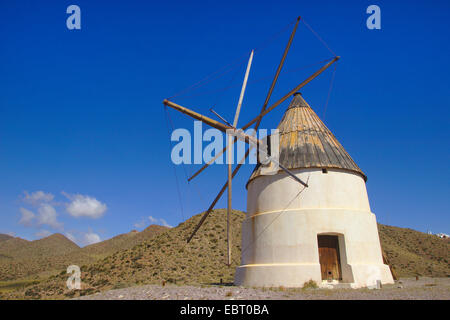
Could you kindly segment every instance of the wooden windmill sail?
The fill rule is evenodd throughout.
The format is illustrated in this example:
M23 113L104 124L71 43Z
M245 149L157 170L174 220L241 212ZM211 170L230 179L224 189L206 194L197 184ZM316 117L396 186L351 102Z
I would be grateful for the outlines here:
M232 241L231 236L232 236L230 220L231 216L232 206L232 153L228 151L228 173L227 177L228 181L227 185L228 189L227 215L227 265L231 265L231 245ZM238 121L241 108L246 87L251 66L253 58L254 51L252 49L250 56L247 67L239 99L233 123L233 127L236 128ZM228 145L232 145L232 137L230 134L228 137Z
M221 118L223 122L217 121L166 99L163 102L164 105L172 108L221 131L228 134L228 145L218 154L195 173L188 180L192 180L224 153L232 145L239 139L243 140L250 145L245 154L233 170L230 158L228 162L228 171L227 180L224 184L215 198L187 240L187 242L190 242L227 188L228 190L227 227L227 264L231 265L231 231L230 218L232 206L232 180L239 170L250 153L251 147L256 146L261 143L253 136L244 134L243 131L253 125L256 133L264 116L281 104L296 92L302 88L336 62L340 58L336 56L323 66L273 104L269 106L269 102L288 53L299 23L301 18L298 17L282 56L274 77L260 112L253 120L243 126L239 131L237 125L249 72L253 56L253 50L250 56L234 120L232 125ZM298 182L306 187L306 183L292 173L281 164L280 169L284 171ZM236 136L233 139L232 135Z

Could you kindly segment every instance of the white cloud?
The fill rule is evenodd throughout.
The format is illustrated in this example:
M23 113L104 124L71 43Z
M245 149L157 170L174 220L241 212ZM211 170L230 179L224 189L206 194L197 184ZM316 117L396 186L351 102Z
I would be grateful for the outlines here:
M171 228L174 226L169 225L165 220L161 218L160 221L161 222L163 226Z
M38 224L41 225L46 225L50 226L55 229L61 230L63 228L63 224L57 221L57 215L56 211L53 206L52 206L48 204L43 204L39 207L38 211L39 215L38 216Z
M37 236L39 238L43 238L47 237L51 235L51 232L47 230L41 230L37 232L36 231L35 236Z
M95 233L91 232L88 232L87 234L86 232L83 238L83 241L85 245L88 245L100 242L101 240L99 235Z
M149 216L148 218L152 224L158 224L171 228L173 227L167 223L164 219L160 218L156 218L152 216Z
M30 194L26 191L24 191L25 196L24 196L23 200L34 205L36 205L42 203L50 202L54 199L54 195L50 193L46 193L43 191L37 191L33 192Z
M68 239L74 242L78 241L77 240L76 238L72 233L66 232L65 235Z
M23 225L27 227L33 226L32 225L32 223L35 217L35 214L31 211L22 207L19 209L22 215L20 221L19 219L19 224Z
M149 219L151 223L157 223L158 221L158 219L151 216L149 216L148 219Z
M149 225L148 224L147 219L151 222L149 223L151 224L157 224L171 228L174 226L169 225L164 219L160 218L156 218L152 216L148 216L146 220L145 218L135 223L134 226L135 228L140 229L144 228Z
M146 225L146 221L147 220L143 219L142 220L138 222L133 225L135 228L140 229L144 228Z
M94 232L89 228L89 232L85 232L74 230L70 230L69 232L65 232L64 234L67 238L75 243L80 246L84 246L96 243L101 241L101 239L99 235Z
M76 194L72 195L62 192L62 194L72 201L66 205L66 209L68 213L74 217L79 217L100 218L104 214L107 209L107 205L99 201L96 198L85 195Z

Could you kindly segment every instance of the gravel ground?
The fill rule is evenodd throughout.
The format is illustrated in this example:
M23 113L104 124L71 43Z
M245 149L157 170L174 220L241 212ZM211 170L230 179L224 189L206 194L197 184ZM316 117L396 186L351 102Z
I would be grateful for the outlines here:
M76 299L89 300L224 300L267 300L272 299L291 300L315 300L319 299L368 300L375 299L402 300L413 299L450 300L450 278L420 278L417 282L416 279L402 279L393 285L385 285L381 290L357 289L308 289L304 290L300 289L258 289L230 286L184 286L168 285L164 286L158 285L148 285L107 291L88 296L81 297Z

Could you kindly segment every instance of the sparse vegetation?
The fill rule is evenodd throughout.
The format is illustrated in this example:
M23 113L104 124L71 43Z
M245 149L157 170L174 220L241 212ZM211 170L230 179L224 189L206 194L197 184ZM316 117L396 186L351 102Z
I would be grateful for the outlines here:
M21 280L17 281L14 281L0 282L0 293L3 292L13 291L15 290L22 289L29 286L39 283L39 281L37 280Z
M450 264L449 257L450 247L448 242L435 236L409 229L383 225L379 225L379 231L382 247L388 257L390 263L399 277L431 276L432 277L446 277L450 276Z
M159 284L163 283L180 285L188 283L197 285L218 283L222 277L224 283L231 283L234 279L234 271L240 259L235 258L231 267L226 266L223 254L226 250L225 232L226 228L225 209L214 210L188 246L185 240L199 220L201 215L196 215L178 226L160 234L129 249L119 251L106 258L90 264L82 269L82 285L100 290L112 289L118 283L125 283L129 286L136 284ZM62 273L50 278L35 286L35 290L43 293L42 298L58 298L57 289L65 288L66 274ZM235 257L239 256L239 247L241 239L241 230L240 225L245 215L242 211L232 211L236 218L233 223L233 250ZM215 225L221 225L220 231L212 231ZM76 292L72 297L79 296ZM214 234L214 239L209 235Z
M106 257L107 259L111 258L111 255L121 250L130 248L147 240L158 234L167 230L168 228L156 225L152 225L141 232L132 232L120 235L102 242L81 248L61 234L55 234L39 240L29 241L4 235L0 239L0 281L13 281L23 280L31 277L37 279L46 278L54 274L65 275L67 266L72 265L77 265L82 266L81 269L85 270L86 266Z
M130 287L130 285L125 283L119 282L115 284L114 284L112 288L115 289L120 289L128 287Z
M303 289L317 289L318 287L317 283L313 280L308 280L310 281L305 282L302 288Z
M240 260L241 224L245 215L242 211L233 211L233 264L228 268L225 263L226 241L226 221L224 208L213 211L197 234L190 243L186 245L186 239L201 218L201 214L194 216L176 227L146 239L142 238L138 241L135 235L127 238L132 245L126 242L127 237L118 236L114 243L121 243L113 250L114 245L99 244L95 247L88 248L97 255L109 246L108 255L94 261L87 262L82 268L82 290L68 292L65 285L67 278L64 265L63 271L59 270L39 283L31 285L3 294L8 298L50 299L76 297L80 295L128 286L148 284L167 285L186 285L207 286L221 283L233 283L235 268ZM401 277L414 275L444 277L449 275L448 251L450 243L429 235L412 230L379 225L382 246L397 273ZM303 289L317 288L315 281L309 281L304 284ZM270 290L291 292L290 288L278 287ZM12 270L9 274L13 276Z

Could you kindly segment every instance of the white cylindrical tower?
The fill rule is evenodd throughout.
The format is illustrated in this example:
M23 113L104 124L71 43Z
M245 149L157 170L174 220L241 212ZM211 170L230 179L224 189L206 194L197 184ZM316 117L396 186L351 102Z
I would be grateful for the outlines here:
M236 269L235 283L239 285L261 287L283 286L288 287L301 287L310 279L321 285L325 286L346 284L352 288L376 285L378 279L383 283L393 283L392 275L388 266L384 265L375 215L371 212L365 184L366 177L342 146L305 101L299 92L294 97L278 127L280 136L279 147L279 162L302 180L308 183L308 187L304 187L283 171L279 171L273 175L264 175L264 169L260 164L256 167L247 185L247 215L242 227L242 242L241 265Z

